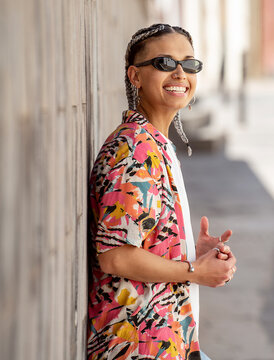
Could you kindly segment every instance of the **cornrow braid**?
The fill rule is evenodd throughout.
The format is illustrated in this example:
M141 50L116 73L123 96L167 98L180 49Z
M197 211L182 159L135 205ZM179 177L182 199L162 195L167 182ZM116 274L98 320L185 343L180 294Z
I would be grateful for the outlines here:
M136 45L151 37L153 37L156 33L164 30L164 24L159 24L157 25L153 25L150 27L141 29L134 34L132 38L127 47L125 58L125 64L126 62L125 71L125 80L126 94L128 101L128 107L132 110L136 110L137 102L137 89L130 81L127 74L128 67L133 64L134 59L137 53L142 49L144 45L136 47Z
M128 108L135 111L138 104L138 93L137 89L130 81L127 73L129 66L133 65L135 58L138 53L144 49L145 45L144 41L150 38L155 37L159 37L165 34L174 33L176 32L185 36L193 48L193 43L191 35L187 31L180 27L176 26L172 26L168 24L154 24L149 27L138 30L132 37L128 45L126 50L125 61L125 86L126 94L128 102ZM176 130L183 141L187 144L189 157L193 153L190 147L189 142L183 130L182 124L179 117L179 111L174 118L173 121Z

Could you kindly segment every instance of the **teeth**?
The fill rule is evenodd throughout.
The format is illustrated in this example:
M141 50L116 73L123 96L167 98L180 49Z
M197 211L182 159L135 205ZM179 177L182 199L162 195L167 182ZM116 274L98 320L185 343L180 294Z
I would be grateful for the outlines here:
M169 87L165 87L166 90L169 91L181 92L185 92L186 91L186 87L179 87L175 86L171 86Z

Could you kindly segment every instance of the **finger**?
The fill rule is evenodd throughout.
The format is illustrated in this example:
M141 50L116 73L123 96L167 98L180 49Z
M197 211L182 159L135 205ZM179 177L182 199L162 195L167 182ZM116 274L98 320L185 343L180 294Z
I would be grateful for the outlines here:
M236 264L236 259L232 251L230 251L228 255L230 256L228 257L235 261ZM235 264L234 263L234 265L235 265Z
M231 251L228 255L227 253L228 257L227 262L228 264L231 268L235 266L236 260L236 259L232 252Z
M228 258L228 254L222 253L219 247L216 247L212 249L213 251L212 253L214 257L218 258L220 260L227 260Z
M228 230L224 232L221 236L221 240L222 242L226 242L229 241L229 240L232 235L232 231L230 230Z
M229 246L224 244L225 243L219 243L218 246L219 247L221 252L227 254L231 252L231 250Z
M221 260L227 260L228 259L228 255L221 252L222 253L218 253L217 256L217 258Z
M232 269L231 267L230 278L232 279L235 273L234 266Z
M206 216L204 216L201 218L200 227L200 234L206 235L210 234L208 232L209 228L209 224L208 219Z

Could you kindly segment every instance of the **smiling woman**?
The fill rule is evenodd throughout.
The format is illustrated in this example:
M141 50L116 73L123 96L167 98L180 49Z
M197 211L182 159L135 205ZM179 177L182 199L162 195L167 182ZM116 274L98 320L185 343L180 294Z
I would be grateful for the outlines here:
M137 54L132 65L129 65L127 73L130 83L138 89L139 101L137 109L147 117L152 124L166 136L168 137L168 129L174 117L180 108L185 107L190 101L194 94L196 87L196 76L195 71L189 72L189 68L184 68L181 60L191 62L192 68L194 68L194 51L191 44L186 36L176 32L165 34L159 37L150 38L144 41L144 50Z
M173 145L168 138L168 130L172 121L177 124L177 128L184 142L189 145L178 116L178 111L189 104L194 95L196 87L196 75L202 68L202 63L194 57L192 40L188 32L181 28L163 24L158 24L139 30L132 38L126 51L126 75L125 79L129 110L124 112L122 124L107 138L99 153L90 178L90 188L91 230L89 262L93 264L89 277L88 360L95 359L178 359L200 360L204 355L200 352L198 338L199 304L198 284L214 287L224 285L227 280L231 279L235 271L235 257L224 243L231 235L231 230L226 231L220 239L209 235L207 217L201 218L201 229L195 249L187 200L181 170Z

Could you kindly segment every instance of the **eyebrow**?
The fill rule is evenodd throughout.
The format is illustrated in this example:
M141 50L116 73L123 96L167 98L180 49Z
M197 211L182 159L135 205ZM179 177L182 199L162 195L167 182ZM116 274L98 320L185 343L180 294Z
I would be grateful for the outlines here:
M173 58L173 56L169 54L160 54L156 57L166 57ZM190 55L188 55L183 58L186 59L194 58L194 56Z

